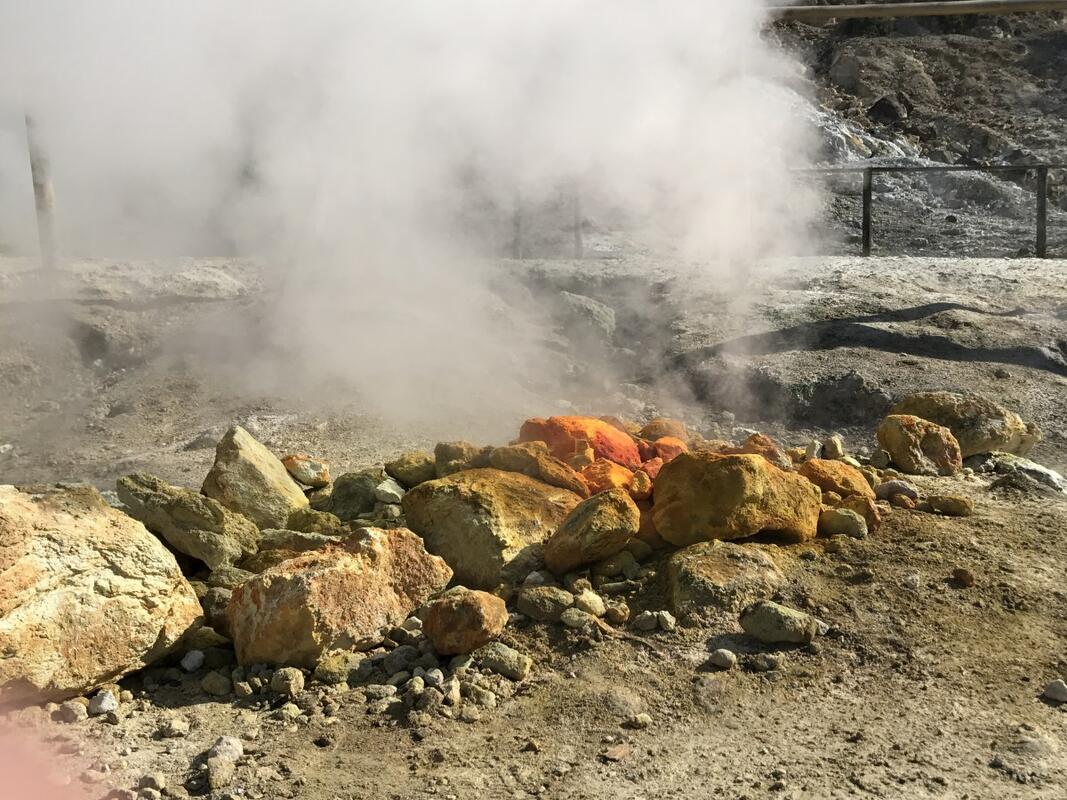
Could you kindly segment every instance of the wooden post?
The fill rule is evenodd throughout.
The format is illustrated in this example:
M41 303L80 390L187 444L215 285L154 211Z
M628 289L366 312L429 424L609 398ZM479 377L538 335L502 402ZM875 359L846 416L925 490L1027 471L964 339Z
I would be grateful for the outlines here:
M1037 170L1037 192L1036 197L1037 203L1036 238L1035 255L1039 258L1047 258L1047 200L1048 166L1040 166Z
M869 256L871 252L872 240L872 170L868 168L863 171L862 205L862 256Z
M56 252L54 234L54 192L50 172L50 165L39 140L35 123L32 117L27 114L25 120L39 236L41 264L43 270L50 271L54 269L56 264Z

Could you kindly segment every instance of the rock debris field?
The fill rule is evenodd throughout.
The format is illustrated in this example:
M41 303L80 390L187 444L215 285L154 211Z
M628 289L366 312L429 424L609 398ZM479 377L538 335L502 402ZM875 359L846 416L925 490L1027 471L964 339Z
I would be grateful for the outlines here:
M1063 334L1034 285L1022 282L1014 298L1029 304L1029 350L1007 368L961 360L949 370L916 319L890 308L914 277L903 263L892 275L848 268L805 282L788 273L767 287L767 307L754 307L747 360L711 344L735 333L702 327L696 314L673 319L677 360L704 407L729 407L722 376L745 378L756 398L786 397L746 419L725 411L658 413L652 394L630 386L629 410L601 417L548 406L548 416L515 419L495 444L444 439L418 446L384 437L374 457L343 455L353 442L281 415L268 426L246 414L211 433L186 420L174 455L117 458L107 449L88 458L91 437L71 438L85 469L36 453L14 426L0 493L0 692L6 753L65 798L612 797L1060 797L1067 779L1066 502L1057 355L1040 344ZM643 323L606 290L620 274L605 271L565 291L604 299L636 352ZM777 345L760 358L761 329L788 331L805 314L816 320L800 355ZM993 354L1019 318L991 315L979 343ZM889 331L900 348L921 344L915 355L877 350L865 330ZM940 321L969 320L944 283ZM833 328L818 281L830 281L843 327ZM949 339L974 346L975 325L939 325ZM961 286L993 285L994 271L959 270ZM12 766L5 778L12 797L43 796L40 785L24 791ZM111 415L119 438L135 431L132 412ZM94 475L89 483L36 482L40 475ZM671 282L659 285L664 315L677 300ZM143 379L133 366L102 391ZM804 311L790 291L821 298ZM31 421L52 408L18 412ZM678 283L698 305L695 287Z
M719 684L735 671L768 675L821 654L826 643L847 640L832 608L787 590L794 561L847 560L890 519L906 514L926 515L939 527L981 512L980 489L1067 496L1067 479L1025 457L1042 434L1010 410L975 396L927 391L902 399L877 427L876 446L850 452L841 435L788 448L757 432L738 442L705 438L676 419L656 418L642 424L611 417L560 416L526 419L513 443L498 447L443 441L430 452L408 452L381 466L331 477L329 464L308 454L274 454L239 425L225 432L200 491L174 486L148 473L129 474L117 481L115 507L88 486L2 487L0 497L3 573L0 682L10 718L79 754L94 739L116 737L151 724L148 747L192 756L171 770L131 771L134 747L57 780L78 782L113 798L301 796L309 778L288 762L264 764L276 729L305 733L317 748L334 748L347 711L407 732L416 741L466 735L465 727L508 712L544 668L544 643L561 639L564 648L594 648L607 641L658 660L669 659L683 631L725 634L732 646L710 647L696 673ZM658 718L636 702L596 754L603 764L628 762ZM239 709L240 729L213 732L197 716L202 703ZM944 563L942 590L969 593L983 577L964 564ZM1036 679L1032 692L1052 709L1067 701L1063 678ZM872 572L845 566L849 583L870 583ZM920 575L903 578L913 592L924 588Z

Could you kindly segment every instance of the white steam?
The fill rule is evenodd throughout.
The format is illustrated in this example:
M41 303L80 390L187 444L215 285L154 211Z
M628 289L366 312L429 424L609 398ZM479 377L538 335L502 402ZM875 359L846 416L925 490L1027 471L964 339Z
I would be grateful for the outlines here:
M344 378L393 404L419 386L415 403L469 401L486 391L498 403L539 357L515 310L490 301L486 289L496 255L505 254L516 196L529 208L580 187L586 213L625 220L709 268L732 273L758 256L793 250L811 212L787 174L806 151L803 123L775 83L792 68L761 36L762 4L756 0L645 0L405 2L142 2L11 2L0 7L0 242L32 254L36 239L22 119L27 111L39 121L52 158L61 253L118 256L238 253L274 264L279 292L269 327L251 342L259 351L288 350L302 358L306 375L287 373L285 379Z

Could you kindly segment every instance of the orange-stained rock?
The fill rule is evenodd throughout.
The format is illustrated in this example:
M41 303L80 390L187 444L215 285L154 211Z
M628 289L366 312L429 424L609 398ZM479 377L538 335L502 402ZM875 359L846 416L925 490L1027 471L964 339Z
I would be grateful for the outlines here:
M653 483L651 477L643 470L638 470L634 472L634 476L629 488L630 496L635 500L647 500L652 495Z
M284 561L234 588L227 612L239 664L262 663L283 664L313 668L323 653L332 650L346 650L377 641L380 628L398 625L434 593L448 584L453 574L443 559L428 554L420 538L405 528L387 530L368 528L345 540L343 546L314 551Z
M543 548L545 563L555 574L563 574L604 559L621 551L638 532L640 521L639 510L625 488L613 488L595 495L574 508L552 536L545 542Z
M653 442L642 439L636 439L639 455L642 461L646 461L652 458L658 457Z
M654 484L655 501L653 517L657 533L670 543L681 546L707 540L727 540L743 538L764 530L774 531L803 542L815 537L821 508L820 490L808 480L794 473L779 469L762 456L750 454L724 456L710 453L687 453L679 456L663 467Z
M855 511L867 521L868 530L872 533L878 529L882 521L882 515L873 497L855 494L843 499L838 507Z
M1032 423L1026 423L1014 412L982 396L937 391L922 392L905 397L890 410L891 415L913 415L948 428L957 440L964 458L977 454L998 451L1025 456L1041 437L1040 430Z
M595 494L615 488L628 489L633 479L633 472L611 461L601 459L582 471L582 477L589 488L590 494Z
M423 483L403 495L402 504L408 526L424 538L428 550L443 557L455 572L457 581L471 588L491 589L508 580L519 580L535 568L538 546L555 531L566 516L582 499L576 494L517 473L488 468L463 471L444 478Z
M688 447L684 441L676 437L666 436L658 439L653 442L653 446L656 456L662 459L664 463L668 463L674 458L684 452L688 452Z
M653 481L654 482L663 466L664 462L662 458L656 457L643 463L640 468L642 471L646 472Z
M893 462L901 471L912 474L943 475L954 475L962 469L962 458L959 444L949 429L912 415L889 415L881 423L876 434L881 447L889 453Z
M0 706L65 699L86 693L155 662L173 649L188 632L200 626L203 612L192 587L182 574L171 552L138 521L109 506L93 487L56 488L33 494L4 484L0 489ZM3 797L25 796L16 789L11 795L6 781Z
M770 437L757 433L749 435L739 446L730 446L718 451L724 454L752 454L761 455L774 465L784 470L791 470L793 465L791 460Z
M429 639L437 653L441 655L455 655L469 653L493 640L504 630L509 616L504 599L486 592L456 586L427 605L423 625L423 631Z
M666 547L669 544L658 534L653 517L653 507L651 502L645 501L637 503L640 514L640 520L638 532L636 538L655 549Z
M690 436L684 423L678 420L660 417L651 420L636 434L642 438L653 442L664 437L674 437L688 444Z
M330 484L331 480L328 463L304 454L291 454L280 459L291 477L299 483L312 488L321 488Z
M494 449L489 458L489 465L493 468L511 472L518 472L553 486L570 490L584 498L589 496L589 490L584 480L571 466L549 454L547 447L544 442L527 442Z
M567 461L578 451L578 442L585 440L599 458L606 459L632 469L640 464L638 449L633 439L628 434L597 418L578 416L557 416L546 419L534 418L527 420L520 429L519 441L545 441L552 455Z
M812 458L805 461L797 467L797 472L819 487L825 492L835 492L843 498L853 495L858 495L874 499L875 492L861 471L841 461Z

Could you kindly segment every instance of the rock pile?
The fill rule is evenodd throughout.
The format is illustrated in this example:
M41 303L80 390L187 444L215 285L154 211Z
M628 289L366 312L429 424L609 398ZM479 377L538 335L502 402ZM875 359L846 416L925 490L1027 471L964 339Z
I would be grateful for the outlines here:
M690 619L727 614L757 643L805 645L829 627L818 618L775 602L787 585L785 544L829 537L862 538L876 534L885 516L900 508L957 517L976 513L970 496L922 492L906 475L951 476L966 469L1025 476L1059 491L1062 478L1022 458L1039 434L996 403L944 393L927 393L902 400L877 428L879 448L869 457L852 457L840 435L790 450L759 433L737 442L706 439L675 420L659 418L640 426L613 418L571 416L527 419L513 444L487 448L464 442L440 442L432 453L405 453L389 463L331 477L329 465L306 453L277 457L239 426L225 433L200 493L140 472L118 480L119 512L88 488L53 489L37 494L0 486L0 683L5 701L92 698L55 709L66 717L115 714L120 691L113 681L177 651L169 670L196 674L203 692L213 697L278 697L271 713L298 721L307 681L358 689L371 712L402 716L418 726L428 714L474 721L530 675L533 661L511 645L523 626L549 626L574 641L620 636L648 645ZM226 786L241 755L222 739L206 755L211 788ZM735 654L721 649L712 662L724 670L738 662ZM752 667L774 670L777 657L765 654Z

